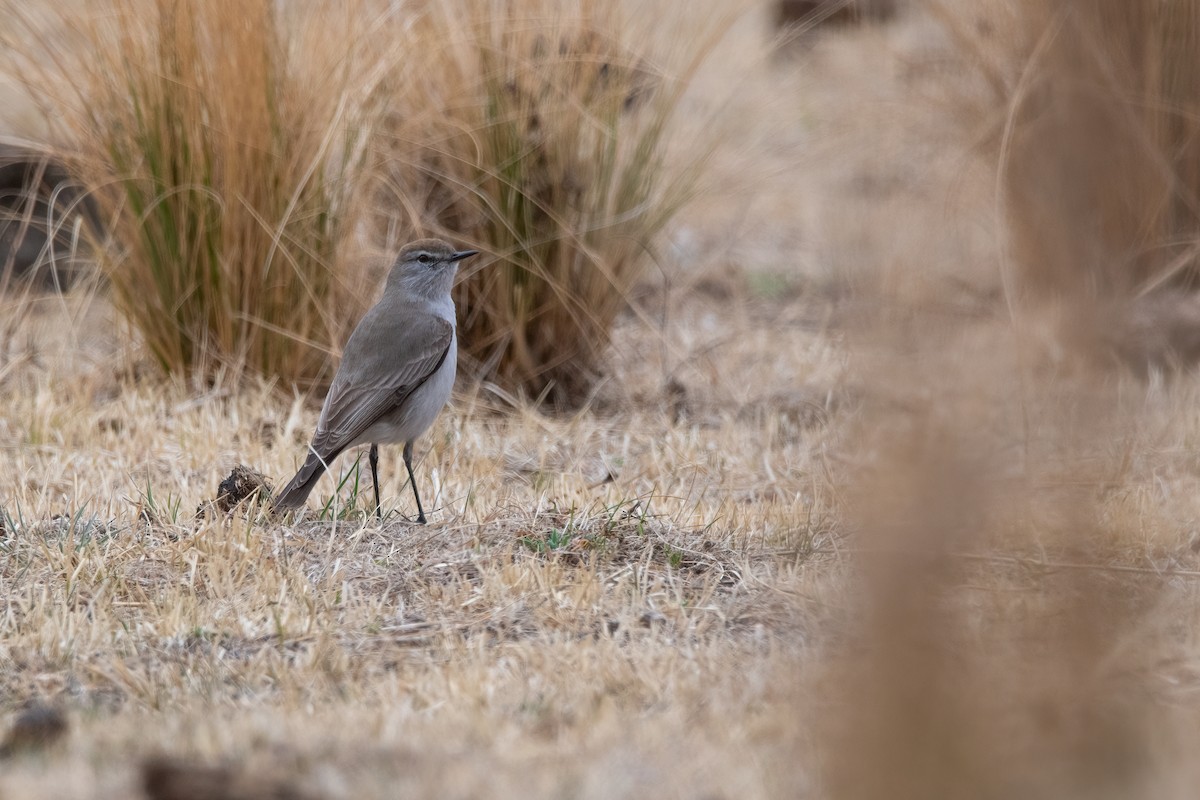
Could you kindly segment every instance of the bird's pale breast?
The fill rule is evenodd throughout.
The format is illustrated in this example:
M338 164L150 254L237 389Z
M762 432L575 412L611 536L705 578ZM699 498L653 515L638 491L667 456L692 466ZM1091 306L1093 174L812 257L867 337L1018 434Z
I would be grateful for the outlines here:
M351 446L370 443L381 444L408 442L418 437L430 427L450 397L454 383L456 371L457 340L455 334L451 339L447 356L437 371L409 396L408 400L394 411L384 416L365 430L363 434L356 438Z

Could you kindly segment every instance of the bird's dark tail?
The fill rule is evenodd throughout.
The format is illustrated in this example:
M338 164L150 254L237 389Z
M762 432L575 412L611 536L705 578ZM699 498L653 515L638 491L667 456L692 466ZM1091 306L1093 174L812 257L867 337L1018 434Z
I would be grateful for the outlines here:
M274 499L272 505L277 510L287 510L297 508L303 505L330 462L336 457L337 453L326 458L322 458L310 448L307 458L303 465L287 485Z

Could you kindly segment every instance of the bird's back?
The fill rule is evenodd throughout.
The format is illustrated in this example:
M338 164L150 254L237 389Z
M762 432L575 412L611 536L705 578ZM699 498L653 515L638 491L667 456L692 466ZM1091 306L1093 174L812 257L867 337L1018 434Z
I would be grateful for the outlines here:
M320 453L334 452L365 442L379 443L407 441L424 431L448 398L456 367L456 344L454 320L445 318L427 302L386 296L364 316L347 343L341 363L323 407L312 446ZM438 392L430 392L422 387L436 376ZM375 424L392 420L388 430L380 430ZM421 413L405 412L412 405L419 405ZM398 425L411 417L413 424ZM436 403L431 415L425 410Z

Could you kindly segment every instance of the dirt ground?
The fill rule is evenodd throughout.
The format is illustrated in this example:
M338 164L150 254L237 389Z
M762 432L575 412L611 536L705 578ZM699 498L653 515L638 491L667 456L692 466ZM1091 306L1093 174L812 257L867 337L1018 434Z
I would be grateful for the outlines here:
M343 489L333 520L195 516L235 464L249 464L282 483L301 461L317 409L272 387L199 387L157 379L101 291L8 301L0 396L0 731L11 729L0 766L0 798L251 797L677 797L1182 796L1195 779L1189 748L1200 732L1196 515L1200 467L1190 446L1200 435L1195 379L1080 379L1049 333L1017 345L1001 294L1001 248L992 177L953 101L962 67L936 23L917 12L884 26L831 32L773 53L765 8L742 15L700 78L686 126L724 125L705 193L675 224L662 263L618 324L608 379L587 411L553 418L482 387L465 386L416 450L430 524L417 527L397 448L383 448L385 522L363 515L368 493ZM367 478L345 454L310 503ZM55 709L65 724L41 741L20 726L31 707ZM18 106L0 128L30 135Z

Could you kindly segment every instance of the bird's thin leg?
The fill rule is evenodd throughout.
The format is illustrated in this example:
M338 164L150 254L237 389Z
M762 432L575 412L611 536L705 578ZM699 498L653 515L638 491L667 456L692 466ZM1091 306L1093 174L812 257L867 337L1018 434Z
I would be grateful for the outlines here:
M381 510L380 493L378 477L378 458L379 454L377 444L372 444L369 451L369 462L371 470L376 503L376 515L378 519L382 520Z
M403 457L415 498L418 510L418 523L425 524L426 520L421 504L412 466L412 458L413 446L411 440L405 444L403 452Z

